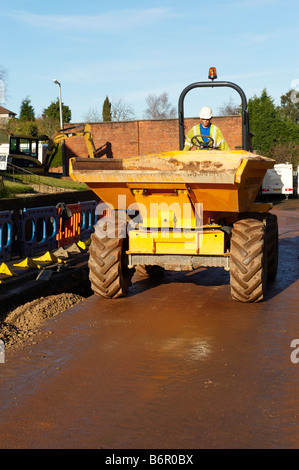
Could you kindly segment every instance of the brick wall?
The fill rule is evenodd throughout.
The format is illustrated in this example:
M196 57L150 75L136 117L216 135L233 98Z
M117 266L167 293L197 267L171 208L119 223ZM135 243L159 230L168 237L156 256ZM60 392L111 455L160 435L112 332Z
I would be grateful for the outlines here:
M108 143L110 152L114 158L122 158L179 149L179 128L177 119L168 119L166 120L150 120L118 122L90 123L91 131L93 135L95 145L97 149ZM241 116L213 117L213 124L219 126L232 151L238 146L242 145ZM84 157L88 156L84 140L81 136L66 139L65 146L67 159L77 156ZM185 123L186 131L199 122L199 118L186 118Z

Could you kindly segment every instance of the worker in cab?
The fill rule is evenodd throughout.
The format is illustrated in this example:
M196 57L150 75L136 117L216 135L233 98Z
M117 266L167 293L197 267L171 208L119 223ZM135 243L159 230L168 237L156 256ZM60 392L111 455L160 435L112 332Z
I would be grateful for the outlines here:
M190 150L194 145L200 149L205 149L210 148L222 150L229 150L229 146L225 140L221 131L217 126L211 123L211 120L213 116L211 108L205 105L201 110L199 115L200 119L200 124L193 126L187 134L185 141L184 150Z

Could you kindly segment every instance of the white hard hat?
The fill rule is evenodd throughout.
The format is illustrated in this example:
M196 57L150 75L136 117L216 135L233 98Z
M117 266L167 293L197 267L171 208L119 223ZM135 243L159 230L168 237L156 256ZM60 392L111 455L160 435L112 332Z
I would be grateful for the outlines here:
M213 116L211 107L205 106L201 109L199 116L202 119L211 119Z

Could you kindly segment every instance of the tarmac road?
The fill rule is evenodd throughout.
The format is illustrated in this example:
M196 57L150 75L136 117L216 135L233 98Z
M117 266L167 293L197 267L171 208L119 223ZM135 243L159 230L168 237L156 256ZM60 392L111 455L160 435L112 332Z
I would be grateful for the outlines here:
M279 218L279 273L264 302L256 304L241 304L230 300L229 274L221 269L200 269L192 273L167 273L160 282L136 279L128 298L110 301L92 296L85 302L46 322L43 326L43 332L36 344L5 354L5 362L0 364L1 383L0 448L5 449L169 449L299 448L299 351L290 343L299 337L298 305L299 297L299 210L289 211L275 211Z

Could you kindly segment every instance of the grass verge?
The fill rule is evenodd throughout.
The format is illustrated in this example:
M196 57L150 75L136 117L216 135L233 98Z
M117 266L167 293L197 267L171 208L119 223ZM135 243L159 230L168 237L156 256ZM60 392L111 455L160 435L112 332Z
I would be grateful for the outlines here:
M14 174L14 181L9 180L4 178L3 182L3 186L0 190L0 198L12 198L19 194L33 193L40 192L45 192L45 188L48 187L55 189L68 191L72 190L77 191L83 191L88 189L87 185L69 180L61 178L35 175L26 175Z
M33 193L34 191L33 187L29 185L21 183L15 182L13 182L5 180L3 184L3 187L0 188L0 198L12 198L19 194L29 193Z

